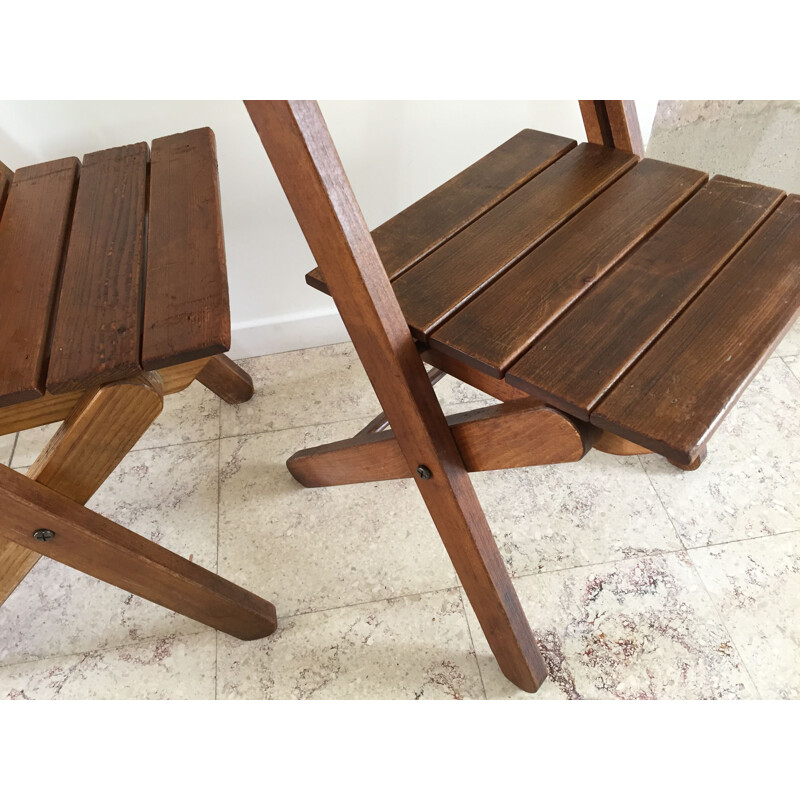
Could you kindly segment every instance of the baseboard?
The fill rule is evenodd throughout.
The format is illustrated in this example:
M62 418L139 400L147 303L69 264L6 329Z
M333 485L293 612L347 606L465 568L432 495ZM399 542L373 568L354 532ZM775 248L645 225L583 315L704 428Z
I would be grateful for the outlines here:
M350 337L337 311L326 309L318 312L303 312L253 320L232 325L232 346L228 355L234 359L240 359L348 341Z

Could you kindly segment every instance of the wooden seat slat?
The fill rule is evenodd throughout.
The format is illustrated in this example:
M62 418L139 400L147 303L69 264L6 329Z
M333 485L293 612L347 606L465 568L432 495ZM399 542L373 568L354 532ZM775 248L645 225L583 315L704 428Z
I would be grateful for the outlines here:
M396 295L414 335L421 340L478 292L483 289L639 161L637 157L621 151L585 143L572 150L481 217L457 236L443 245L393 282Z
M230 317L214 134L209 128L204 128L153 140L151 156L150 197L146 265L146 290L142 347L142 366L149 371L225 352L230 346Z
M73 201L74 188L80 164L77 158L66 158L20 169L15 173L0 222L0 339L3 343L2 366L0 373L0 407L43 396L45 388L45 366L50 328L62 261L65 239Z
M656 451L682 464L690 464L794 320L800 309L800 196L790 195L677 319L601 401L590 418L593 423Z
M765 220L785 195L779 190L716 176L640 247L562 317L511 367L507 378L508 382L581 419L588 420L591 409L619 378Z
M475 163L372 231L373 239L387 272L392 280L457 233L575 146L575 140L533 130L523 130ZM310 286L328 292L321 272L317 267L305 277Z
M430 346L500 378L505 371L555 319L582 296L638 243L666 219L702 185L707 176L699 171L647 159L639 163L514 266L503 276L475 298L430 336Z
M148 149L145 142L88 154L84 158L56 314L47 381L47 391L55 394L90 388L140 373L141 315Z

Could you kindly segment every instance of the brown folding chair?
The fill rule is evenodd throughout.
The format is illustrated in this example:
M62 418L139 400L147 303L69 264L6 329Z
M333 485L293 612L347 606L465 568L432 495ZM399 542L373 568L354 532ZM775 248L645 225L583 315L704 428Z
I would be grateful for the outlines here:
M42 554L239 638L256 639L275 631L276 615L272 604L84 507L161 412L164 395L182 391L197 379L230 404L247 401L254 390L249 376L222 353L230 347L230 320L214 136L207 128L155 139L151 151L144 142L87 154L83 160L65 158L12 171L0 163L0 341L0 435L59 421L64 421L25 476L0 465L0 604L4 603Z
M769 188L645 158L632 103L625 101L580 101L589 143L583 144L545 133L525 130L370 234L316 103L246 100L246 105L319 267L307 276L308 283L332 295L385 413L352 439L295 453L287 463L293 475L306 487L414 477L503 673L522 690L536 691L548 673L467 473L473 471L579 460L592 447L620 455L655 451L685 470L700 466L707 441L797 315L800 302L800 198ZM504 401L499 405L445 419L430 383L443 371ZM429 378L423 360L436 368Z

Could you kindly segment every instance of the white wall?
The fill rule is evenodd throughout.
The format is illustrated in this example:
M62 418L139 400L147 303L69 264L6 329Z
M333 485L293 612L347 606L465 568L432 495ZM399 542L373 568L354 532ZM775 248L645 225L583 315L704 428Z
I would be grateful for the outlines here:
M0 101L0 158L13 170L30 163L84 153L203 126L214 128L217 141L233 324L233 357L243 357L343 340L347 336L330 299L305 285L303 274L315 265L242 103L235 101ZM369 225L373 228L444 181L523 128L531 127L579 139L585 139L577 101L327 101L320 104ZM657 101L638 101L642 130L647 140Z

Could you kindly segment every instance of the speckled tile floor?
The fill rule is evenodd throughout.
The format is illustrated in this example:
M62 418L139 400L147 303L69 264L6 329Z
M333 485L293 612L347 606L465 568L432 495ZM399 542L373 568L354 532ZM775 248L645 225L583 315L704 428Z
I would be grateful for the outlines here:
M267 640L243 643L44 559L0 610L0 698L524 698L500 674L417 491L408 481L308 490L293 482L282 462L298 448L349 435L377 412L377 401L349 343L242 361L256 381L257 396L243 407L227 407L199 385L167 400L164 414L91 502L90 506L276 603L280 630ZM477 474L473 482L547 659L552 677L534 698L799 698L800 681L800 323L785 338L710 443L709 458L698 472L680 473L657 456L617 458L594 452L576 464ZM648 155L799 191L800 104L732 103L661 103ZM0 439L0 460L22 470L31 463L50 431L36 430ZM449 378L436 387L447 413L486 404L487 397Z

